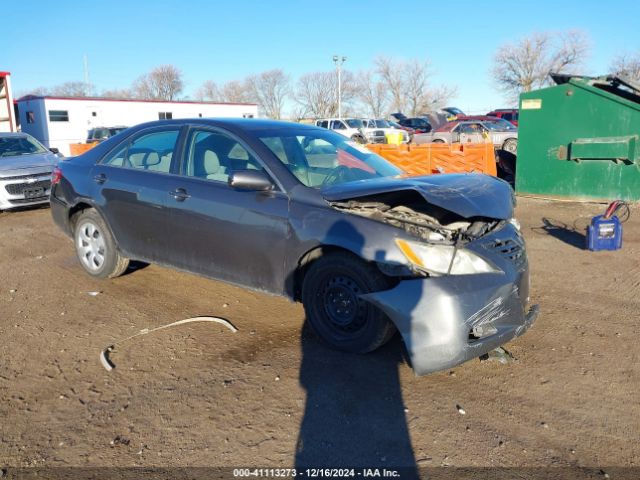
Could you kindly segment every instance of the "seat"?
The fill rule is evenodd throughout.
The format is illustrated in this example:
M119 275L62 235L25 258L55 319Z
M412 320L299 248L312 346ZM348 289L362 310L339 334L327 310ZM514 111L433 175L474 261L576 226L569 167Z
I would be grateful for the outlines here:
M205 150L202 161L202 177L207 179L226 182L228 179L228 175L227 168L221 165L218 155L214 152L210 150Z

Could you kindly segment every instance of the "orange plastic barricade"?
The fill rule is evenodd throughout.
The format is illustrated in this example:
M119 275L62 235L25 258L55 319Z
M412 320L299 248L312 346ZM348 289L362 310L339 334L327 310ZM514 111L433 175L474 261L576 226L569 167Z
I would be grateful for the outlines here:
M82 154L94 147L97 143L90 143L86 144L80 143L76 143L74 144L70 144L70 150L71 156L77 156Z
M367 144L368 149L386 159L404 171L410 176L428 175L440 173L453 173L476 172L497 176L494 148L493 144L487 142L482 144L450 144L437 143L412 145Z

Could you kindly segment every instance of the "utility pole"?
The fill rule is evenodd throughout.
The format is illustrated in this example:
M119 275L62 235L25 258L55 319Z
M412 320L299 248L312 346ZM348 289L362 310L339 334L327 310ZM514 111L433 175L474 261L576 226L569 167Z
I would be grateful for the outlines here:
M83 58L84 64L84 79L85 87L87 92L86 95L89 95L89 91L90 87L89 78L88 57L86 53L85 53Z
M337 97L338 101L338 118L342 119L341 100L341 67L343 63L347 60L347 56L343 56L333 55L333 61L336 66L337 70L338 83L337 87L338 95Z

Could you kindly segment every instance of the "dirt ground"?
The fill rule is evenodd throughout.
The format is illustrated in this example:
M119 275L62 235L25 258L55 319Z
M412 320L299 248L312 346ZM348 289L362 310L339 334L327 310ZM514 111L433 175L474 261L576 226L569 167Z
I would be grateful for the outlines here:
M541 315L529 332L505 346L515 358L509 364L475 360L448 371L417 378L407 364L399 338L372 355L356 356L328 350L306 331L301 305L153 265L104 282L85 275L75 258L72 242L55 228L47 208L0 214L0 465L5 475L16 467L196 466L271 467L350 465L369 467L532 467L593 467L603 479L615 467L640 467L640 374L638 348L638 309L640 305L640 209L635 207L625 229L623 250L614 252L583 251L583 229L590 217L603 211L604 205L557 202L520 198L517 213L527 240L532 273L532 302L540 304ZM140 330L199 315L224 316L240 329L235 334L215 324L194 324L160 331L119 347L111 357L118 368L108 373L99 362L99 352L106 345Z

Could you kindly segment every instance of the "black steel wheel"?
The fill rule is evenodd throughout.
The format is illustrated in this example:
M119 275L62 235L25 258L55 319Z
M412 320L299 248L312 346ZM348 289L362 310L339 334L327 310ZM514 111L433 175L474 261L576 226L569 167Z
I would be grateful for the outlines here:
M395 332L395 327L381 310L359 297L360 295L390 288L390 281L377 268L346 252L328 254L315 261L310 267L305 276L302 291L302 299L309 324L316 334L327 343L340 350L358 353L365 353L377 349L389 340Z

